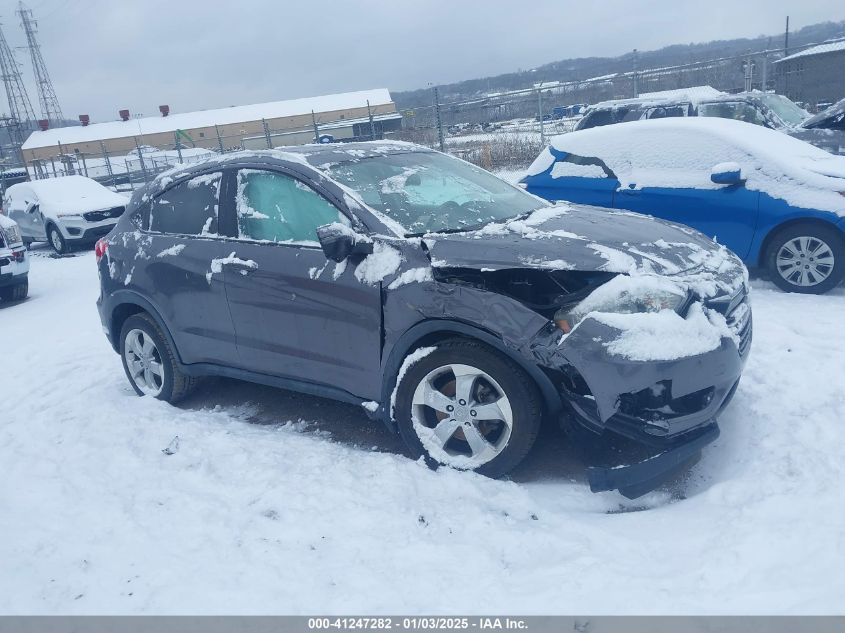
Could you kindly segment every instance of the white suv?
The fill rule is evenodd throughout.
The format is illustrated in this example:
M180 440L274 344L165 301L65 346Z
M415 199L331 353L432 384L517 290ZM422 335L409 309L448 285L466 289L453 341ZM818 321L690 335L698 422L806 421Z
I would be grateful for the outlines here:
M0 214L0 299L5 302L10 301L18 301L26 298L28 291L28 281L29 263L27 251L22 241L20 230L14 221Z

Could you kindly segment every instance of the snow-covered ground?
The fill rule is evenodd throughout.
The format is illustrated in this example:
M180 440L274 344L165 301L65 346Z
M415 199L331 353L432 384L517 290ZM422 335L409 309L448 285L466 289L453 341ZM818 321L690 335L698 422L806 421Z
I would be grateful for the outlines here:
M632 503L615 493L590 494L578 455L557 430L545 429L533 454L508 482L444 469L434 472L402 455L400 442L357 408L224 379L208 384L179 408L133 394L101 330L94 303L99 286L92 253L54 260L37 248L32 259L31 298L18 305L0 305L0 344L5 362L0 385L0 613L402 613L406 612L517 613L845 613L845 513L842 509L845 464L844 289L823 297L786 295L764 281L754 281L755 342L737 397L721 419L723 434L684 480Z

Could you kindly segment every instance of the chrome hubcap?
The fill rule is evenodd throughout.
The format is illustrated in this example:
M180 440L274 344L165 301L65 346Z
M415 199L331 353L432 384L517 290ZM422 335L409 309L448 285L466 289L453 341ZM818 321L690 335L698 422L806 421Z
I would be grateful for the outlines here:
M505 449L511 436L513 417L510 401L501 386L488 374L474 367L460 364L449 364L437 368L427 374L417 386L413 395L411 417L414 428L423 446L432 457L443 463L460 468L471 469L477 468L491 461Z
M814 286L826 280L834 270L835 261L833 252L827 243L817 237L801 236L792 239L782 245L776 256L776 267L782 278L794 285L804 287Z
M133 329L128 332L125 342L124 356L132 380L139 389L146 395L157 396L163 388L163 371L160 354L152 339L143 331L139 329Z

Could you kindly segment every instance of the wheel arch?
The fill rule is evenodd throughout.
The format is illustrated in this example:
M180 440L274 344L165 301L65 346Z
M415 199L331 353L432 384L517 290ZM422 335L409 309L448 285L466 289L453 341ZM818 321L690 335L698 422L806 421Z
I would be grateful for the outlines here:
M767 232L756 255L756 264L759 268L765 266L767 254L772 241L776 237L778 233L796 226L803 225L813 225L835 230L845 242L845 233L839 225L833 221L817 217L811 217L803 216L789 219L774 226Z
M416 349L436 344L445 340L461 338L480 342L505 356L520 367L532 380L537 387L542 400L545 416L561 411L562 403L560 396L548 376L515 349L506 345L501 338L490 332L462 322L441 319L422 321L411 327L393 345L382 368L382 394L379 414L382 420L391 430L396 431L396 426L390 414L390 402L399 370L405 358Z
M157 323L167 339L168 343L176 354L176 360L182 365L181 358L169 327L153 304L143 297L129 290L115 292L112 298L114 303L109 312L108 324L109 330L109 338L115 351L120 353L120 332L126 320L133 315L141 313L146 313Z

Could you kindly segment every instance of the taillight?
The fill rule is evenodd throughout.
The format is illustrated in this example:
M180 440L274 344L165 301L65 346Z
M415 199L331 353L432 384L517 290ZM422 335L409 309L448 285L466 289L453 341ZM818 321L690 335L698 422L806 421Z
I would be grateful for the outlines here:
M95 247L95 253L96 261L98 264L104 255L105 255L108 248L108 242L105 238L101 238L96 242Z

